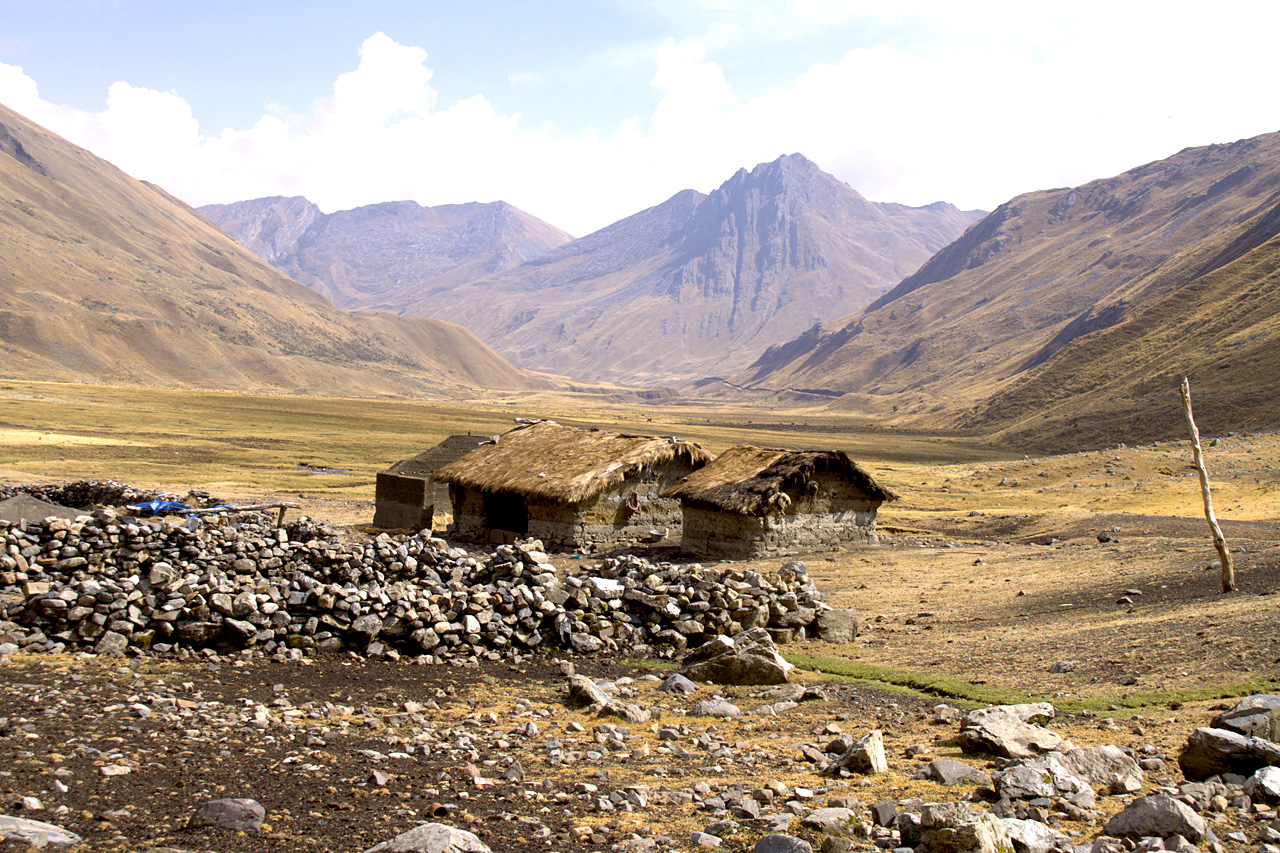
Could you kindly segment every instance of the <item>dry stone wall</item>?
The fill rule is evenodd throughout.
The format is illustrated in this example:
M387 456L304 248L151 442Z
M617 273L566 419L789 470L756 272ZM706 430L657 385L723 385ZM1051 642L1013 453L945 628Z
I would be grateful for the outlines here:
M204 648L254 649L283 658L350 649L368 654L421 655L434 660L518 657L547 646L587 653L601 651L667 654L716 636L764 626L782 640L816 630L827 607L798 562L777 575L690 565L653 564L638 557L614 558L557 572L535 541L498 547L494 553L472 553L420 535L346 542L335 529L304 518L279 529L259 514L182 519L141 520L105 510L76 518L0 524L0 643L52 650L88 647L100 652L187 652Z
M854 510L816 514L792 513L759 517L742 515L686 504L683 517L683 546L687 551L715 559L748 559L793 554L798 552L832 548L850 543L877 542L874 510Z

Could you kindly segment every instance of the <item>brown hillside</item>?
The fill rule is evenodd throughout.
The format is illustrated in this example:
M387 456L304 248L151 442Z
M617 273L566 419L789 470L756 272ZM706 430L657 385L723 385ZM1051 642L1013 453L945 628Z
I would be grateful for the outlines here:
M1133 281L1101 302L1078 322L1083 332L1058 348L1055 340L1044 363L959 418L960 426L997 432L1034 448L1059 448L1064 440L1099 446L1124 435L1128 441L1182 434L1177 386L1185 375L1191 379L1195 413L1200 427L1209 432L1280 424L1280 210L1280 205Z
M739 172L709 196L685 190L665 202L495 276L458 287L431 285L405 311L449 318L468 326L521 366L571 375L635 383L661 383L741 369L769 345L785 340L827 318L865 305L957 236L979 215L943 203L917 208L872 203L798 154Z
M399 312L419 298L423 290L438 286L451 287L507 270L572 240L572 236L502 201L425 207L411 201L385 202L326 215L304 198L273 197L222 205L205 205L198 210L251 251L295 280L311 287L346 309Z
M286 278L237 244L186 205L156 187L137 180L0 105L0 371L10 376L351 395L404 394L461 386L519 388L536 384L463 329L445 322L340 311L319 294Z
M1235 143L1186 150L1173 157L1079 187L1024 194L1003 205L865 310L771 350L732 381L742 386L775 391L798 388L873 395L894 402L900 417L951 421L948 412L978 404L959 419L969 429L1046 429L1033 415L1042 407L1060 407L1065 441L1097 441L1120 423L1132 425L1152 403L1135 398L1177 391L1173 374L1199 376L1221 391L1213 424L1272 423L1271 409L1255 404L1275 394L1278 371L1268 369L1267 347L1275 348L1273 239L1280 219L1280 133ZM1093 433L1081 432L1087 419L1094 419Z

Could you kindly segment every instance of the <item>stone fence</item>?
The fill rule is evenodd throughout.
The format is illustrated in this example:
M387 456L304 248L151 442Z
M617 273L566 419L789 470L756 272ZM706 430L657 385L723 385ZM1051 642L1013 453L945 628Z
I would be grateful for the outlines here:
M850 619L836 620L798 562L767 578L751 570L651 563L631 556L555 569L536 541L498 547L494 553L471 553L423 535L347 541L333 527L304 518L280 528L257 513L182 519L140 519L101 510L77 518L0 524L0 644L46 650L92 649L102 654L251 649L285 659L323 651L425 656L433 661L516 658L542 648L666 656L715 636L763 626L782 641L837 625L851 639Z

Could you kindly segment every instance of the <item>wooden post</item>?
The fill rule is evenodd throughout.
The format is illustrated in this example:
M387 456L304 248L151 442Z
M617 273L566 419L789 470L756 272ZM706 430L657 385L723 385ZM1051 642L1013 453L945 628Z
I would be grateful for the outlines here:
M1222 589L1224 593L1234 591L1236 587L1231 555L1214 513L1208 476L1204 461L1198 430L1194 421L1190 399L1189 380L1184 377L1180 390L1184 414L1190 430L1195 463L1198 470L1205 514L1216 549L1220 557L1222 572Z

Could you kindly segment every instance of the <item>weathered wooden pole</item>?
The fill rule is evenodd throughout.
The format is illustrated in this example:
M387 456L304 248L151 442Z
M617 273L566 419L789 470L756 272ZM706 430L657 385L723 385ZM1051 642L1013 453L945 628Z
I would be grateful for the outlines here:
M1222 572L1222 592L1227 593L1235 590L1235 578L1231 555L1222 532L1216 519L1212 504L1209 479L1205 465L1198 430L1193 419L1188 378L1184 377L1180 390L1184 413L1190 430L1195 464L1198 470L1205 514L1216 549L1220 557Z

